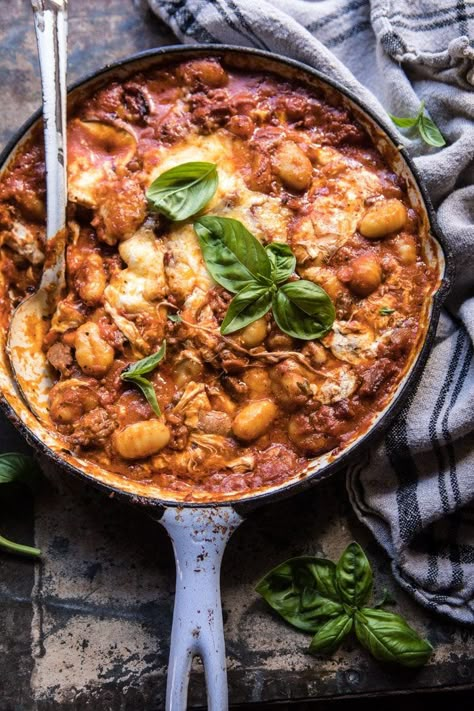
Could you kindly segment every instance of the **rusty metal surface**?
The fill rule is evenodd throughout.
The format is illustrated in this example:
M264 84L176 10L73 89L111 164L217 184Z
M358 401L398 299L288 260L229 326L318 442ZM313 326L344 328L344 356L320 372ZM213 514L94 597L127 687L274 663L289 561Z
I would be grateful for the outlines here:
M224 559L222 580L231 703L246 703L255 709L260 702L337 698L467 686L474 680L473 633L431 614L411 601L393 582L386 557L350 511L342 474L298 497L257 512L233 535ZM139 511L120 504L56 472L35 503L34 522L31 502L0 501L0 517L7 533L26 541L33 537L45 553L41 565L0 555L0 710L81 711L104 709L158 711L163 705L174 583L174 567L170 545L163 530ZM314 658L305 654L308 638L275 618L253 591L261 574L287 557L306 553L335 557L353 537L365 546L375 569L377 591L387 587L399 601L397 609L436 646L436 653L428 666L419 671L386 669L372 659L351 640L332 659ZM144 0L72 0L70 4L70 80L129 53L174 41L148 10ZM9 0L9 21L0 27L0 66L3 96L0 135L2 144L39 103L40 94L31 14L27 0ZM9 451L23 445L8 423L0 420L0 450ZM191 687L191 708L204 704L202 670L196 664Z

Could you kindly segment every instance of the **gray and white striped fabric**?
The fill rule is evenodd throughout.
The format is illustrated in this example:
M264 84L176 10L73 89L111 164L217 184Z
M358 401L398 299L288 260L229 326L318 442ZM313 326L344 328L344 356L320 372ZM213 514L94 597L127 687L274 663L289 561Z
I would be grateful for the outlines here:
M256 47L287 55L311 65L343 83L368 104L384 121L389 122L386 111L396 115L415 115L422 99L448 142L446 147L436 151L416 139L400 138L414 156L437 209L439 223L453 251L457 267L456 283L438 329L436 342L425 372L382 444L348 473L348 492L356 512L391 557L394 576L419 602L460 622L474 624L474 370L473 358L474 308L474 0L231 0L149 0L151 7L185 43L217 42Z

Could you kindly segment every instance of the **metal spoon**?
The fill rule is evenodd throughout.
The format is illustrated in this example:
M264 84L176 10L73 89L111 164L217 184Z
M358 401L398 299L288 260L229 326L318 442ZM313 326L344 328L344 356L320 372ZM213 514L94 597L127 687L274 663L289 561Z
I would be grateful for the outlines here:
M49 390L52 384L51 369L43 349L43 339L48 329L48 321L56 307L65 285L66 206L67 202L66 151L66 74L67 52L67 0L32 0L41 77L45 147L47 224L46 229L47 255L38 291L23 301L13 313L8 334L7 349L14 378L23 398L32 411L41 419L48 418L47 399Z

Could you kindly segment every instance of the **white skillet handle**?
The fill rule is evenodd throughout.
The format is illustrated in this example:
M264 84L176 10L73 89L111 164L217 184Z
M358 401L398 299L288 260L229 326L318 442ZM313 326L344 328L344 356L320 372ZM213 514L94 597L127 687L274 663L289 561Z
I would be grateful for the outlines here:
M172 540L176 562L176 591L167 685L166 711L186 711L189 678L193 656L200 656L204 665L208 699L208 711L228 711L228 699L225 648L220 592L220 571L222 556L229 537L243 520L231 507L168 509L160 520Z
M66 80L67 48L67 0L31 0L34 16L36 37L38 50L43 98L43 110L45 145L47 212L47 239L53 238L65 225L67 197L66 170Z

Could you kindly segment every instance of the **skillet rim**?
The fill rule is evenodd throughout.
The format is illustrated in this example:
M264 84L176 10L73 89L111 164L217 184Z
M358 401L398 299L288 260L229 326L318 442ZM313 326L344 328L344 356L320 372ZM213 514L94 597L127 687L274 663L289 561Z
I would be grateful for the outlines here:
M439 227L434 208L420 174L405 146L400 146L395 130L372 112L357 95L332 78L302 62L274 53L249 47L214 43L210 44L172 45L150 49L130 55L89 73L68 86L69 93L106 74L143 60L169 55L171 59L178 55L213 55L228 53L261 57L292 68L305 76L309 76L334 89L364 112L382 133L384 140L388 139L398 150L412 175L426 212L431 234L441 249L445 260L444 271L437 289L432 296L426 334L401 388L380 418L336 459L298 481L284 483L276 489L265 491L240 499L221 501L192 502L151 498L127 492L111 484L102 482L61 458L59 454L50 449L22 420L0 392L0 409L36 451L70 474L87 480L100 490L121 499L140 505L156 518L160 518L166 508L206 508L225 507L232 508L244 516L261 505L286 498L303 491L341 470L350 463L381 435L400 412L412 387L421 376L433 343L443 303L452 285L454 278L454 266L452 252ZM43 114L40 107L17 129L0 153L0 171L27 132Z

